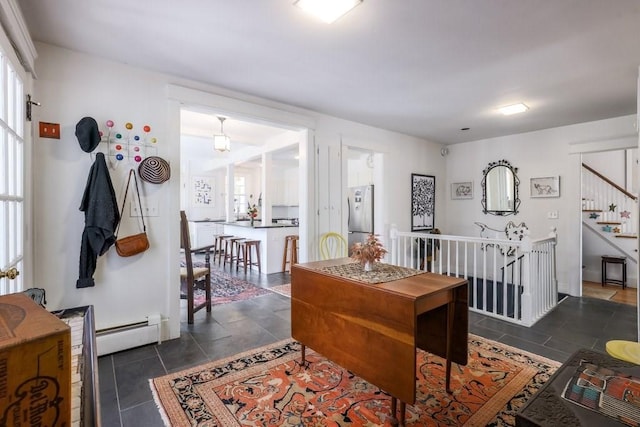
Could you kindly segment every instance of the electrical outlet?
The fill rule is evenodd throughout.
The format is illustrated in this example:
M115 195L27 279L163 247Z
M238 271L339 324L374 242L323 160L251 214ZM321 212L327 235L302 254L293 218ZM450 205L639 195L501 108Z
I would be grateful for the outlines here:
M549 211L547 216L549 220L550 219L558 219L559 217L559 212L557 211Z
M147 200L142 201L141 199L143 211L145 217L157 217L159 214L158 204L159 203ZM130 217L140 217L139 206L137 201L130 201Z

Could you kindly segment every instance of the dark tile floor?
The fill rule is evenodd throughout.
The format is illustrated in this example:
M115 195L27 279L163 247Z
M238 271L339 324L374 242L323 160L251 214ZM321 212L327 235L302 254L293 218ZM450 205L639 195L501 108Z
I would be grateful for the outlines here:
M290 337L290 302L286 297L275 293L247 300L213 307L211 315L203 311L196 313L194 325L188 325L183 315L181 337L158 345L150 345L98 358L102 426L107 427L123 426L154 427L163 425L149 388L149 379L196 365L211 360L215 360ZM637 319L635 307L597 299L568 297L551 313L531 328L522 327L474 313L470 313L469 332L562 362L579 348L588 348L604 352L605 343L611 339L637 340ZM247 275L246 279L263 288L290 282L290 274L260 275L254 272ZM238 277L245 278L241 272Z

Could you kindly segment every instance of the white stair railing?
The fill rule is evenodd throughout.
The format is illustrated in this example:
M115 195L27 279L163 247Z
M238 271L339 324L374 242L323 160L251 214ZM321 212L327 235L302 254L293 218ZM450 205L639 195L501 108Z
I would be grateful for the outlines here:
M637 197L623 189L595 170L583 163L582 172L582 210L586 212L592 212L597 223L603 227L610 227L612 231L607 231L619 237L635 236L638 232L637 218L638 206Z
M401 232L392 226L390 237L390 250L385 260L391 264L418 269L435 273L464 278L469 281L469 308L473 311L525 326L531 326L553 308L558 302L556 271L555 247L557 238L555 231L547 238L533 240L527 235L519 241L409 232Z

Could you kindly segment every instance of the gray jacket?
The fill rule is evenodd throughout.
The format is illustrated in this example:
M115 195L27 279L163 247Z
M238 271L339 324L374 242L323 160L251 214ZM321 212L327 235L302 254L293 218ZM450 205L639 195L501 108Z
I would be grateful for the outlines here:
M95 285L93 277L96 267L97 257L104 254L116 241L115 231L120 219L115 193L103 153L97 152L95 161L90 170L83 198L79 209L85 212L85 226L82 237L79 266L79 278L76 284L76 288L90 287Z

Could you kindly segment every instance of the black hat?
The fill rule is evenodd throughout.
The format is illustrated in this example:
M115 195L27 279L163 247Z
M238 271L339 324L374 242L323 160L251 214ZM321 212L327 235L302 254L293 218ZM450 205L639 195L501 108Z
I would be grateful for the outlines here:
M96 120L91 117L84 117L77 123L75 134L82 150L88 153L92 152L98 145L101 139L100 133L98 127Z

